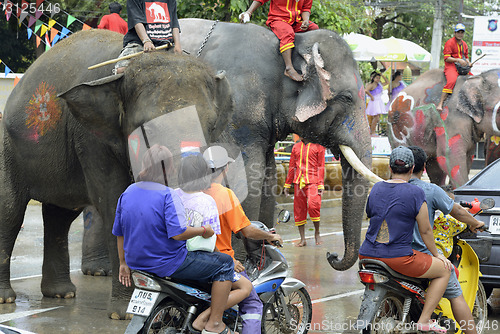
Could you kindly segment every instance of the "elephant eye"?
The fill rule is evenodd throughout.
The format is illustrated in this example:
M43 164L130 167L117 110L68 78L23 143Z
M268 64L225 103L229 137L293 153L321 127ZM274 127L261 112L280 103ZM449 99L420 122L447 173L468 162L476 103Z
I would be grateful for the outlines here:
M353 96L351 92L349 91L342 91L333 98L334 102L344 103L349 104L353 103Z

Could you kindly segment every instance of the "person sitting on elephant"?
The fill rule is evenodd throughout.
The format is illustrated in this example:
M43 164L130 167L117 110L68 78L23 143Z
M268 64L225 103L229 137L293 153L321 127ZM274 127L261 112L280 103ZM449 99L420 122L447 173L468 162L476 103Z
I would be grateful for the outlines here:
M463 39L465 32L465 27L461 22L455 26L454 37L451 38L445 43L443 51L445 66L444 72L446 79L446 84L442 91L441 97L436 109L441 112L443 109L443 104L447 97L452 92L459 74L457 69L456 64L460 65L464 67L468 66L472 66L469 60L468 53L468 48L467 44Z
M296 71L293 65L291 57L295 39L295 33L319 29L318 25L309 20L312 4L312 0L299 0L295 1L275 0L271 0L270 7L266 23L275 34L280 41L280 51L283 57L285 64L285 70L284 74L295 81L303 81L303 76ZM245 23L249 21L251 16L254 11L265 3L270 0L254 0L247 11L239 15L240 20Z
M370 258L380 260L399 273L412 277L432 278L427 291L424 307L416 325L418 330L425 332L433 331L437 333L447 333L446 329L431 321L431 316L439 302L446 288L453 266L449 260L438 252L429 220L426 200L424 191L418 187L408 183L413 171L414 161L412 151L406 147L400 146L392 150L389 163L392 173L391 180L378 182L374 185L369 195L366 207L366 212L370 220L365 239L359 250L359 259ZM424 242L433 256L412 249L413 229L416 220Z
M203 191L214 199L217 205L221 227L221 234L217 236L217 240L216 245L220 252L230 255L233 259L235 265L234 270L243 276L248 278L244 267L241 262L235 259L231 240L233 231L236 235L240 230L244 237L259 240L266 240L269 242L277 241L281 244L282 240L280 235L263 231L253 226L245 214L238 199L232 190L225 187L221 184L225 178L229 163L234 162L228 155L226 149L220 146L212 146L205 150L203 156L212 172L212 183L209 189ZM259 297L253 288L251 294L239 304L239 310L242 315L242 334L257 334L261 333L261 320L263 305Z
M148 52L154 51L156 47L168 44L174 47L175 54L182 54L182 50L180 40L180 28L177 16L177 4L176 0L157 0L154 2L147 2L144 0L127 0L128 31L124 37L122 51L118 57L127 56L141 51ZM115 73L122 73L129 62L127 58L116 63L115 68Z
M483 227L484 223L476 219L459 204L454 202L452 198L438 185L426 182L421 180L426 164L427 156L424 150L417 146L410 146L409 148L412 152L414 157L415 165L412 176L408 183L418 186L424 191L426 200L428 204L428 216L432 227L434 227L434 219L436 210L440 210L445 215L450 215L460 221L467 224L472 232L477 232L477 229ZM465 334L476 334L477 332L474 323L474 319L465 299L455 271L452 272L445 291L443 297L449 299L455 319ZM429 254L431 253L424 243L419 232L417 224L415 224L413 236L412 248L417 251Z
M227 328L221 319L227 303L234 275L234 265L231 257L225 254L199 251L189 252L186 247L186 240L196 236L209 238L215 233L210 225L199 227L191 227L187 225L184 208L180 199L174 190L168 187L168 178L173 171L173 158L168 148L156 144L145 152L142 162L142 169L138 177L138 181L128 187L118 200L114 224L112 231L117 238L117 244L120 263L119 274L119 281L126 286L131 286L130 269L143 270L164 277L195 280L212 284L211 305L210 318L205 325L205 331L219 333Z
M202 250L211 252L215 251L218 252L216 245L217 235L220 235L221 230L217 205L212 197L202 192L210 187L211 182L210 171L205 160L201 154L185 156L181 161L178 178L180 186L176 191L182 202L186 211L186 217L188 225L192 227L211 226L215 233L212 237L206 239L200 236L197 236L187 240L187 247L188 251ZM229 295L226 309L230 308L237 304L249 296L253 288L252 283L246 278L235 272L233 282L232 289ZM205 326L210 317L211 307L204 311L194 320L192 325L195 330L201 331Z

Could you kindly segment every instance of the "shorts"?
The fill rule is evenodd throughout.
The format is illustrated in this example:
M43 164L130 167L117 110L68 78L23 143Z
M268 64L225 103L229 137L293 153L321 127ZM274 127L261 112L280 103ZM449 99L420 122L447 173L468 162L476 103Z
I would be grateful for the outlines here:
M443 296L443 298L452 299L459 297L463 293L455 271L454 269L451 273L449 281Z
M234 276L234 263L232 257L226 254L215 252L194 251L188 252L184 261L180 266L170 277L178 279L184 279L195 280L204 283L211 283L215 281L229 281L233 282Z
M393 258L379 258L364 256L360 254L358 259L364 259L366 258L379 260L385 263L392 269L396 271L401 274L411 277L420 277L427 272L430 267L432 263L432 256L428 254L413 250L413 254L408 256L399 257Z

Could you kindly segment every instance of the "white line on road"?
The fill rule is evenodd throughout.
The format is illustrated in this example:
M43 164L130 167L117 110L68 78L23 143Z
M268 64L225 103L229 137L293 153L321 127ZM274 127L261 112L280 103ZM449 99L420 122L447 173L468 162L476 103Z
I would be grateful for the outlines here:
M338 232L334 232L324 233L320 234L321 237L325 236L336 235L343 235L343 231L336 231ZM289 239L282 241L285 242L291 242L300 240L300 238L296 238L294 239ZM306 237L306 239L311 239L314 237L312 236L308 236L310 237ZM368 228L366 227L364 228L362 228L362 230L366 230Z
M19 312L4 314L0 315L0 323L13 320L16 319L26 317L44 312L49 311L63 307L64 306L59 306L55 307L49 308L35 310Z
M360 294L364 292L364 290L358 290L350 292L349 292L342 294L332 296L318 299L312 301L312 304L324 302L332 300L338 299L355 295Z
M25 279L35 278L42 277L42 275L40 274L36 275L35 275L20 277L12 278L11 281L13 281ZM77 272L81 270L78 269L74 269L76 270L72 270L69 272Z

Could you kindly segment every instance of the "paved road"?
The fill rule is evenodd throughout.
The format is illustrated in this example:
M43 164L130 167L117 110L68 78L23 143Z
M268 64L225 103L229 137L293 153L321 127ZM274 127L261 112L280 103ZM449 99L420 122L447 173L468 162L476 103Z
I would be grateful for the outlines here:
M80 270L81 248L83 225L80 218L73 225L70 231L71 277L77 288L77 298L64 300L43 297L40 291L40 278L43 247L41 212L39 205L30 205L26 214L24 229L20 232L14 251L12 262L13 287L18 295L16 303L0 305L0 323L43 334L62 333L123 333L128 322L111 320L106 317L107 302L111 285L110 277L93 277L83 275ZM316 246L311 238L307 247L301 248L293 247L292 241L298 234L293 224L282 224L278 226L278 231L286 241L283 251L291 267L291 275L305 282L313 303L313 319L309 333L347 333L344 328L355 321L359 309L361 292L364 287L359 283L355 268L342 272L335 271L330 267L325 258L326 251L343 252L343 241L341 232L340 211L336 201L332 200L322 210L322 220L323 245ZM492 327L500 321L500 288L490 300L493 306L493 312L489 319L491 329L485 333L499 333L498 327ZM313 230L307 229L307 236L313 236Z

